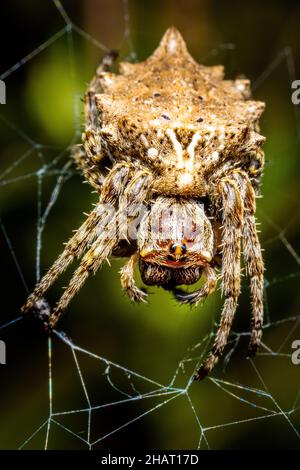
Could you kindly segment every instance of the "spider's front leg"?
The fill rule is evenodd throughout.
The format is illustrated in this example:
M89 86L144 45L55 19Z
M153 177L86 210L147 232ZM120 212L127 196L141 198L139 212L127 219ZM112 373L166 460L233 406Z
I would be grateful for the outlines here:
M91 212L86 220L79 228L73 236L67 243L63 251L37 285L32 293L28 297L26 302L21 309L23 314L40 309L36 307L37 302L43 298L45 293L58 278L76 258L80 257L87 247L93 240L95 236L95 228L99 222L101 215L97 208Z
M28 298L25 304L22 308L22 312L26 313L31 311L39 313L37 302L43 298L46 292L51 286L75 259L80 257L93 242L97 235L97 228L101 220L105 216L106 210L106 204L114 206L123 192L134 171L133 166L125 163L116 165L107 178L102 188L102 193L98 204L85 221L68 242L61 254L36 286L33 292Z
M217 279L215 271L210 265L206 265L203 270L203 273L206 278L206 281L202 288L193 292L187 293L180 289L176 288L173 289L173 293L177 301L183 304L198 305L201 301L205 300L208 296L214 292L217 284Z
M213 347L209 355L195 375L195 380L201 380L210 372L217 362L222 353L227 342L237 305L238 298L240 291L240 244L243 219L243 204L240 192L237 183L231 178L227 177L221 179L218 186L218 190L221 197L222 205L222 219L223 224L222 239L222 292L224 299L224 303L221 315L220 324L215 339Z
M123 194L120 194L120 203L119 210L112 216L108 222L102 229L98 236L90 248L84 256L79 266L75 272L68 285L49 318L49 328L53 329L63 312L91 273L95 274L102 264L111 254L114 248L118 244L120 234L124 234L126 230L127 219L123 215L128 209L132 203L141 204L146 198L149 191L151 180L151 176L147 170L139 170L134 175L128 184Z

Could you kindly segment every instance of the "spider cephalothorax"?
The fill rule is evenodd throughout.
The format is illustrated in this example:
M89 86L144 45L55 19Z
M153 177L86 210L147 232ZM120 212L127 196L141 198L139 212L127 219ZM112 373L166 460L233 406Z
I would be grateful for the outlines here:
M121 285L132 301L144 301L148 294L136 286L134 279L134 266L139 265L143 282L147 285L157 285L171 291L179 302L197 304L216 288L216 270L221 269L222 291L224 302L220 324L211 353L196 374L196 378L202 378L211 370L226 345L237 303L240 290L240 266L241 244L247 273L250 278L252 305L252 331L250 341L250 352L254 354L260 342L263 317L263 263L255 222L255 199L264 163L262 147L264 139L259 133L258 121L264 108L264 103L250 100L250 82L244 79L223 80L223 66L207 67L196 63L187 50L185 42L175 28L170 28L165 34L158 48L146 61L134 64L125 62L119 65L120 74L108 72L113 56L106 56L91 83L85 97L85 128L82 145L76 147L74 157L85 178L99 194L99 203L68 243L62 253L28 298L24 311L37 310L37 304L51 285L75 258L83 257L80 264L48 320L49 327L53 328L62 313L91 272L95 272L110 255L130 257L121 271ZM186 293L177 286L193 284L203 276L205 281L201 289Z
M199 200L159 196L152 201L149 208L145 213L140 223L138 233L138 246L140 262L140 268L142 279L146 285L159 285L171 291L178 285L187 284L193 284L199 280L204 269L212 261L215 252L213 231L211 223L205 213L205 209Z

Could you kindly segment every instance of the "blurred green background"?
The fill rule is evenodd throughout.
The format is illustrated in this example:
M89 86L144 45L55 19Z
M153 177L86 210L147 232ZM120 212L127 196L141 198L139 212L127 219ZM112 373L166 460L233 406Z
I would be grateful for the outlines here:
M247 337L242 337L225 370L223 360L212 375L221 383L209 379L188 388L195 412L185 396L177 398L101 441L97 447L112 448L197 448L201 424L206 431L200 448L228 449L249 448L300 448L300 368L291 363L292 341L300 338L299 242L300 238L300 152L300 108L291 103L291 81L300 77L299 3L286 1L246 2L198 0L128 0L129 21L122 0L61 0L70 21L62 16L58 3L50 0L13 1L2 4L1 53L1 70L7 89L7 104L0 107L0 196L2 229L1 238L1 325L17 317L26 296L26 289L20 275L21 271L30 292L35 284L37 260L37 232L41 235L40 267L42 274L50 266L75 228L80 225L96 199L74 167L62 170L69 159L71 145L79 141L83 123L81 98L106 48L119 49L121 59L143 60L153 51L167 27L173 24L181 31L194 57L204 64L225 64L228 79L243 74L252 80L255 98L266 102L266 110L261 121L262 133L268 138L265 147L267 161L258 213L266 267L266 323L270 324L264 335L264 347L252 366L245 358ZM111 268L107 265L86 283L69 308L59 326L78 345L127 368L167 386L170 382L180 361L185 358L199 358L205 349L193 347L213 331L221 306L218 292L199 308L178 307L168 293L152 287L149 305L131 305L121 292L118 273L123 261L113 259ZM48 376L47 337L36 322L27 319L0 330L0 338L7 344L7 366L1 366L0 445L2 449L19 447L48 417ZM58 337L53 339L53 411L61 412L83 407L82 391L71 352ZM102 408L92 415L92 441L103 436L163 401L164 397ZM123 395L111 386L104 375L105 363L81 355L80 359L85 382L93 405L124 399ZM50 430L49 448L86 448L80 440L53 423ZM247 280L243 279L244 288L234 326L234 331L248 331L250 314ZM87 416L83 413L56 418L79 436L86 437ZM38 223L51 198L52 192L61 174L63 184L43 227ZM176 385L185 386L197 362L190 360L179 372ZM45 434L44 427L24 448L44 448ZM122 374L115 373L114 384L127 393L135 393ZM74 266L51 291L49 300L57 299ZM144 394L150 389L145 381L132 379L135 387ZM270 397L247 391L246 386L268 391ZM242 385L233 388L225 383Z

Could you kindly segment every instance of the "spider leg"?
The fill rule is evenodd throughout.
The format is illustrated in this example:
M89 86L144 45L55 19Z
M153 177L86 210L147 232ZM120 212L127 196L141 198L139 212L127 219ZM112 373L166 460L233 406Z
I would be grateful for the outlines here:
M104 178L100 168L100 164L107 152L103 146L101 132L101 120L95 99L95 95L101 92L101 87L100 78L102 73L110 68L117 56L116 52L112 51L107 54L105 54L98 68L95 76L90 83L84 98L85 129L82 135L83 144L75 146L73 152L73 157L78 167L82 172L84 177L100 195L102 184Z
M95 208L73 236L67 243L63 251L37 285L32 293L28 297L26 302L21 309L22 313L26 313L34 309L36 302L43 297L45 293L61 274L66 270L69 265L75 258L80 256L85 249L95 236L95 227L99 221L100 216Z
M49 318L49 328L53 329L63 312L91 273L95 274L102 264L111 254L113 249L119 241L119 234L123 235L126 231L127 218L123 217L124 213L132 203L132 201L138 204L142 203L146 197L149 191L150 175L147 171L140 170L131 179L121 199L120 208L110 220L98 236L91 247L84 256L79 266L73 275L68 285Z
M45 293L57 279L67 268L71 262L73 262L75 258L79 258L87 248L94 240L97 235L97 228L102 218L106 212L106 203L116 203L120 195L123 191L130 177L133 170L133 166L126 164L118 164L108 176L102 189L102 193L98 204L85 221L65 246L64 250L40 281L35 288L32 294L30 294L25 304L21 309L24 314L35 309L36 302L43 297Z
M197 305L201 301L214 292L217 283L217 279L215 271L211 266L207 265L204 268L203 273L206 277L206 281L202 288L193 292L188 293L176 288L172 290L175 297L180 303L184 304Z
M252 329L248 351L249 356L254 356L258 348L259 348L262 334L263 316L263 304L264 288L263 275L264 267L260 244L257 234L255 219L254 214L248 216L243 232L244 246L244 251L247 267L247 273L251 278L250 285L252 301Z
M250 287L252 307L252 329L248 351L248 356L253 356L259 347L262 335L263 315L263 307L264 285L263 278L264 266L261 249L256 227L255 216L256 205L255 202L255 193L247 175L243 172L236 172L235 176L240 186L244 203L244 223L242 232L243 246L243 252L246 266L247 274L250 278Z
M63 293L60 299L56 305L49 318L49 328L52 330L62 314L72 299L80 289L90 274L96 272L104 261L108 258L115 244L115 238L106 239L106 237L99 237L93 244L84 256L79 266L73 275L69 284ZM110 228L114 225L116 221L115 216L110 222Z
M238 298L240 291L240 249L241 231L243 219L243 208L242 199L237 185L235 181L229 178L224 178L220 180L219 189L222 199L223 215L223 248L222 252L223 256L222 261L222 293L225 298L219 326L211 352L194 376L195 380L201 380L210 372L217 362L222 353L227 342L237 305Z
M82 144L77 144L79 145L74 146L72 150L72 156L75 161L77 166L81 171L83 175L85 180L101 195L102 184L104 180L104 177L101 172L97 165L94 164L87 156L86 152Z
M132 302L146 302L146 298L148 294L144 291L138 288L135 282L134 277L134 268L139 259L138 253L134 253L130 258L128 262L122 267L120 271L120 275L121 285L124 290Z

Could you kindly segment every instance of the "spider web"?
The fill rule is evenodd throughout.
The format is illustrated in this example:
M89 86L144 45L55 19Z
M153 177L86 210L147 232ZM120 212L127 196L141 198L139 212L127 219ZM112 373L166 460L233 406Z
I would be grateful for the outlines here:
M300 447L300 392L299 373L291 361L291 343L300 333L300 315L273 317L272 310L277 297L273 292L281 289L281 296L289 283L296 291L300 268L300 256L291 236L300 214L299 202L294 200L295 216L281 227L261 209L258 215L269 235L263 241L264 250L284 250L290 261L288 271L281 274L281 266L276 266L266 277L265 288L266 320L262 347L256 359L246 361L243 354L244 341L249 335L247 329L232 333L225 357L215 372L201 384L193 383L192 378L196 366L200 364L214 335L216 325L210 324L199 344L191 342L185 354L171 373L169 379L158 380L153 376L144 375L139 361L127 367L123 362L117 362L85 347L88 338L76 341L70 340L71 333L61 331L59 326L50 339L35 330L36 338L48 352L48 362L44 369L35 371L35 383L43 387L48 383L47 404L48 411L33 410L38 426L28 425L27 435L17 443L17 430L15 447L20 449L65 447L93 449L114 445L120 448L125 433L133 437L131 442L152 447L206 449L229 446L227 438L229 430L231 439L238 441L239 434L244 433L251 437L251 446L258 446L255 437L259 428L262 447L272 442L266 436L276 429L287 433L292 446ZM1 123L12 135L25 142L28 148L5 169L0 176L1 190L19 185L24 180L31 179L37 182L36 204L37 214L35 239L36 281L45 269L42 258L45 229L49 227L49 219L67 184L74 176L75 170L69 159L70 147L80 139L81 122L79 94L74 90L74 134L68 145L62 148L45 145L34 140L7 116L5 107L0 116ZM53 15L61 15L64 26L22 59L0 75L0 79L8 83L11 76L50 48L57 41L65 39L69 54L70 78L74 79L75 50L73 41L78 37L103 53L109 49L71 21L65 8L59 0L53 0ZM267 66L253 84L254 91L258 92L279 68L286 67L287 73L286 88L296 78L292 51L286 48L278 53L273 62ZM4 219L0 223L4 241L24 290L24 297L32 290L24 276L20 253L15 251L9 226ZM8 330L11 338L17 328L22 328L24 321L21 316L5 312L7 319L0 327L0 335ZM121 44L126 44L132 59L136 56L130 37L128 3L123 0L124 36ZM204 57L203 61L234 53L234 44L222 44ZM61 357L67 357L68 374L72 374L71 386L64 391L64 377L58 367ZM30 158L39 166L28 173L22 173L22 164ZM300 121L297 109L294 105L294 123L300 140ZM55 182L51 190L43 190L47 177ZM19 388L27 385L24 376ZM209 304L210 309L217 310L216 304ZM289 383L289 393L285 389L285 383ZM250 309L247 302L242 310ZM156 436L163 436L161 443ZM273 172L270 164L267 172ZM143 334L147 333L145 324Z

